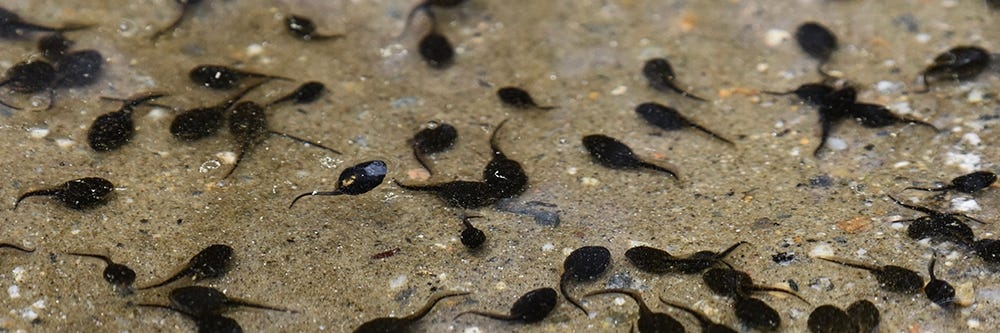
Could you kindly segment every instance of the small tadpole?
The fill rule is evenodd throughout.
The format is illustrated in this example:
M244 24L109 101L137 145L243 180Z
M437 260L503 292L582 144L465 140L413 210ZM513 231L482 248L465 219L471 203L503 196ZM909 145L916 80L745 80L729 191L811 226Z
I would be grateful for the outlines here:
M930 280L924 288L924 294L933 302L942 308L948 310L952 310L956 307L955 300L956 291L953 286L946 281L937 278L934 271L937 258L937 253L935 252L928 265L928 271Z
M431 121L422 129L415 134L409 141L412 147L414 157L423 168L427 170L430 175L434 174L433 170L429 165L426 160L427 155L443 152L451 148L457 140L458 133L455 127L447 123Z
M127 266L113 261L107 256L103 255L75 252L68 253L68 255L78 256L98 259L104 262L106 266L102 273L103 277L115 290L124 295L133 293L132 286L136 278L136 272Z
M824 304L814 309L810 314L807 321L807 326L812 333L849 333L858 332L859 329L848 313L836 306L828 304Z
M302 84L292 92L265 104L265 107L270 107L278 104L291 102L291 104L295 105L311 103L319 99L320 97L326 89L323 83L316 81L311 81Z
M846 310L852 321L856 323L858 328L858 332L865 333L877 333L880 322L880 313L877 307L872 302L862 299L850 304Z
M973 194L981 190L991 186L997 181L997 175L989 171L976 171L971 173L959 176L952 179L949 185L934 188L908 187L904 190L915 190L935 192L942 192L955 191L968 194Z
M811 57L819 61L817 68L818 72L825 77L832 77L823 70L823 66L829 61L833 53L838 47L838 42L836 36L826 27L816 22L807 22L800 25L795 32L795 39L802 50Z
M232 89L240 85L243 80L252 78L255 79L261 79L265 81L276 80L283 80L290 81L291 79L284 77L245 71L221 65L199 65L189 71L189 79L196 84L215 90L225 90Z
M725 325L717 323L703 313L678 303L667 301L662 297L659 297L661 302L669 306L679 309L692 315L699 323L702 329L702 332L711 333L737 333L737 331Z
M702 277L706 286L716 294L721 296L735 298L744 297L752 293L759 292L778 292L793 296L808 304L806 300L794 292L784 289L759 285L755 284L750 276L745 272L729 268L712 268L704 272Z
M675 81L676 77L671 65L667 59L663 58L654 58L646 61L642 69L642 73L648 82L653 89L664 92L669 91L673 91L689 98L700 101L707 101L706 99L696 96L677 86Z
M306 17L292 14L285 17L285 26L290 34L303 41L315 41L337 39L344 37L344 34L324 34L318 33L316 24L310 19Z
M181 312L189 314L196 317L202 317L212 315L221 315L225 310L236 307L246 307L269 310L293 313L297 313L297 311L265 305L255 303L240 299L228 297L223 292L211 287L199 286L187 286L174 289L170 292L169 297L172 305Z
M825 257L816 257L819 259L851 267L869 271L876 279L882 289L892 292L907 294L915 294L920 292L924 285L923 280L917 272L903 267L891 265L879 266L861 263L841 258Z
M225 124L226 111L239 101L243 97L248 93L260 86L264 82L259 82L245 88L241 91L221 102L212 106L195 108L184 111L179 114L172 120L169 131L174 138L183 141L196 141L213 135L219 131Z
M659 312L655 312L651 310L638 292L634 290L624 289L606 289L587 293L584 297L607 294L623 294L634 300L637 304L639 309L639 313L636 325L639 333L677 332L681 333L685 332L684 326L678 321L667 313Z
M992 56L989 51L977 46L958 46L950 49L934 58L933 63L921 72L919 79L923 84L923 89L916 91L919 93L927 93L930 89L930 82L942 80L964 81L971 80L984 72L989 68L992 61Z
M471 314L503 321L516 322L526 324L540 322L550 314L557 304L557 294L554 289L546 287L532 290L518 298L512 305L508 314L495 313L482 311L467 311L460 313L454 317L455 320L464 315Z
M762 300L751 297L738 297L733 304L734 313L739 321L747 327L761 331L776 331L781 325L781 318L779 313Z
M23 39L27 33L34 32L52 32L59 33L87 29L93 26L89 24L68 24L61 27L55 27L43 25L26 21L17 14L4 8L0 8L0 39Z
M643 168L666 173L674 178L679 180L678 175L672 170L650 163L644 161L635 156L631 148L616 139L600 134L586 135L582 141L584 146L588 151L595 162L609 168L616 169L634 169Z
M416 323L428 314L438 302L444 299L453 297L469 295L469 292L450 292L439 294L430 298L423 307L410 315L401 318L387 317L381 317L366 322L357 327L353 332L356 333L373 333L396 332L407 332L414 331Z
M563 265L563 272L560 278L560 283L559 288L565 299L589 316L589 312L576 300L567 293L566 287L569 282L579 283L593 281L605 274L611 262L611 256L610 252L606 247L600 246L584 246L573 251L565 258Z
M496 127L491 135L489 142L492 153L492 158L485 167L482 174L484 182L491 187L491 193L496 197L502 199L515 197L527 190L529 178L520 163L507 157L501 150L497 141L498 135L502 127L506 124L508 119L505 119Z
M454 48L446 36L435 30L431 30L421 38L418 44L418 51L429 67L436 69L447 69L454 61Z
M721 252L705 251L699 251L687 256L680 257L674 256L663 250L647 246L639 246L628 249L625 253L626 258L641 271L656 274L674 273L693 274L697 274L720 263L726 263L722 260L738 247L748 242L740 241Z
M907 234L911 239L918 240L928 238L935 242L943 242L948 241L963 246L969 246L974 242L975 236L973 230L962 220L969 220L981 223L983 222L979 220L960 213L946 213L937 211L924 207L906 204L891 196L887 196L897 204L905 208L928 214L928 215L913 219L901 220L896 222L910 222L910 226L907 229Z
M344 195L358 195L366 193L372 190L382 183L388 170L384 161L378 160L371 160L354 165L342 171L338 179L336 187L333 191L325 191L327 192L316 191L304 193L296 197L291 203L289 207L290 209L301 197L321 195L329 196Z
M189 276L194 280L198 280L221 277L227 273L232 266L233 254L233 250L230 246L222 244L213 244L204 249L199 252L188 261L187 265L172 276L160 282L149 286L138 288L138 290L142 290L160 287Z
M248 152L252 151L257 146L273 135L283 137L301 143L317 147L331 152L335 154L342 154L336 150L313 141L308 140L282 132L274 131L269 127L264 107L256 103L248 101L244 101L237 104L230 110L228 118L229 122L229 131L238 147L239 151L237 158L233 167L223 178L228 178L237 168Z
M460 180L443 183L420 185L402 184L395 180L394 181L397 185L404 189L416 191L431 192L438 196L447 206L451 207L469 209L475 209L493 205L501 199L495 195L494 188L485 182L475 181L464 181Z
M424 13L430 21L432 27L437 26L436 17L432 10L433 7L442 8L453 8L469 0L423 0L412 8L408 14L404 25L404 29L400 36L401 37L405 34L412 22L412 21L417 13Z
M35 252L35 249L28 249L15 244L7 243L0 243L0 249L11 249L24 253L31 253Z
M50 108L53 103L54 95L52 89L57 76L55 67L49 62L42 60L31 60L18 63L8 69L4 74L4 78L0 83L0 87L6 86L13 92L21 94L33 94L45 91L48 91L50 95L48 105L46 109ZM16 106L5 101L0 101L1 104L15 110L22 110L23 108Z
M157 31L151 36L151 40L155 41L163 35L168 33L172 33L180 24L185 17L189 15L189 12L194 8L192 7L204 1L202 0L174 0L182 6L180 12L171 23L167 26Z
M521 88L510 86L509 86L498 89L497 95L504 104L521 109L526 109L549 110L557 108L557 106L541 106L536 103L528 92Z
M635 112L643 119L650 124L667 131L671 131L678 130L689 127L696 129L716 139L731 145L735 145L735 143L698 124L692 122L680 114L676 109L654 102L647 102L639 105L635 108Z
M100 152L106 152L116 150L128 143L134 137L135 127L132 117L133 111L139 106L145 103L167 95L164 93L146 93L138 96L125 99L117 99L104 97L101 99L121 101L123 105L116 111L103 114L95 118L88 131L87 137L89 146L94 150Z
M486 234L481 230L471 224L470 219L477 218L484 218L481 216L475 215L473 216L463 216L462 221L464 228L461 233L461 237L460 237L462 244L471 250L476 250L480 249L487 239Z
M105 179L97 177L86 177L65 182L55 187L27 192L19 196L15 204L14 209L16 210L20 202L26 198L36 196L50 196L65 206L72 209L81 210L92 208L106 203L114 189L114 185L109 181Z
M889 109L882 105L866 103L855 103L848 108L850 113L863 127L874 128L879 128L897 124L914 124L927 127L937 132L941 131L932 124L912 118L900 116L892 113Z
M195 324L197 328L197 332L226 333L242 333L243 329L236 320L220 315L212 314L201 316L196 316L182 311L173 307L164 305L143 303L139 303L134 305L138 307L156 308L170 310L179 313L192 320Z

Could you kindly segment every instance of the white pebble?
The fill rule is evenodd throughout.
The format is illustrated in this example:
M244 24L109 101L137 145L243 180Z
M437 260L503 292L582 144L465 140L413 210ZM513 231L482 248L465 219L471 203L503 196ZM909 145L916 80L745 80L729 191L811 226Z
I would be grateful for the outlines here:
M223 151L225 152L220 152L215 154L216 157L220 159L222 163L229 164L234 164L236 161L237 156L236 153L229 151Z
M975 146L980 145L981 141L980 137L977 134L969 132L971 133L967 133L962 136L962 142L964 142L970 145Z
M981 156L971 153L966 154L954 152L947 152L946 157L945 164L951 166L958 166L963 172L968 173L977 170L981 162Z
M901 84L883 80L884 81L879 81L876 85L876 89L882 94L888 94L900 91L902 86Z
M167 115L166 110L162 108L156 107L154 108L153 108L147 113L146 117L154 121L158 121L166 117Z
M46 308L45 301L44 299L40 299L32 304L31 306L34 308L39 309L44 309Z
M967 325L969 328L970 329L976 329L980 328L981 324L979 320L974 318L971 318L967 320Z
M56 139L55 142L58 147L63 148L69 148L73 146L76 142L73 140L66 138L62 138L60 139Z
M262 53L264 49L262 45L258 44L255 43L248 46L247 45L246 51L247 55L253 57L251 56L256 56L261 54Z
M481 329L477 326L472 326L470 327L466 327L463 331L463 333L481 333Z
M915 36L916 41L923 44L923 43L927 43L930 40L931 36L925 33L920 33Z
M833 248L828 244L818 244L811 249L809 253L808 252L809 257L825 257L832 256L834 253Z
M45 137L49 134L49 130L46 128L30 128L29 131L29 136L34 139L40 139Z
M20 311L21 316L25 319L29 321L30 321L34 320L38 318L38 315L33 309L29 308L25 308Z
M838 151L843 150L847 148L847 145L845 141L839 138L829 138L827 144L827 146L829 149Z
M616 297L613 301L614 304L619 306L624 305L626 301L625 300L623 297Z
M974 89L969 92L967 96L967 100L969 103L973 103L977 104L983 102L984 100L984 92L980 89Z
M578 170L576 167L568 167L566 170L567 174L572 175L573 175L577 174Z
M20 297L19 288L17 285L11 285L8 289L8 293L10 298L13 299L18 298Z
M599 184L600 183L598 179L591 177L584 177L580 178L580 180L583 185L590 186L595 186Z
M956 197L951 200L952 209L963 212L969 212L981 210L980 206L976 200L971 198Z
M542 251L546 251L544 252L550 251L554 249L554 244L550 243L544 243L542 247Z
M623 85L621 85L617 87L610 92L611 95L618 96L625 94L627 91L627 87Z
M764 72L768 70L769 68L769 64L765 63L758 63L756 66L756 70L759 72Z
M404 285L407 280L407 276L405 275L400 275L395 278L391 280L390 279L389 285L390 289L397 289L403 285Z
M25 275L26 270L22 267L20 266L16 266L12 271L14 278L15 282L23 282Z
M902 168L911 165L911 162L909 161L901 161L899 162L895 162L897 163L893 164L893 168Z
M765 45L773 47L778 45L789 39L792 35L787 31L779 29L771 29L767 31L765 38Z

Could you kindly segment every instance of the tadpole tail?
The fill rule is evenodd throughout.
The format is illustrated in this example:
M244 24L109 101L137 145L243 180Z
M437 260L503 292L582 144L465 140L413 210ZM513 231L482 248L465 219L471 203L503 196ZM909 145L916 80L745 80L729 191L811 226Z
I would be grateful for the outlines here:
M8 108L19 111L23 110L23 108L18 106L16 106L5 101L1 100L0 101L0 105L2 105Z
M662 296L658 296L659 300L664 304L681 310L690 314L704 327L714 323L710 319L706 317L701 313L681 304L672 302L665 300Z
M269 134L276 135L286 138L302 143L310 145L315 146L322 149L327 150L336 154L343 154L336 150L315 142L297 137L292 135L280 132L269 130Z
M756 286L752 286L752 290L757 291L761 291L778 292L793 296L804 302L808 305L812 304L806 300L796 293L795 292L779 288L764 286L760 286L754 285Z
M935 215L940 213L925 207L917 206L904 203L890 195L886 195L898 205L912 210L924 213L930 215Z
M165 280L155 284L148 286L138 288L135 290L144 290L156 288L169 284L178 280L186 276L191 275L192 271L188 268L185 268L176 274Z
M169 32L173 32L181 23L184 17L186 17L191 7L190 2L183 2L181 11L178 15L168 26L161 29L154 33L150 38L150 40L155 41L159 39L163 35Z
M942 187L932 188L910 187L904 188L904 190L915 190L931 192L943 192L951 190L953 188L950 186L944 186Z
M709 101L705 99L690 93L683 89L679 88L676 84L672 82L668 82L665 86L685 97L704 102L705 102Z
M404 189L416 191L437 192L441 190L441 188L438 184L422 185L408 185L400 183L394 179L393 182L398 186Z
M15 203L14 210L16 210L20 202L25 199L29 197L40 196L48 196L55 195L59 194L61 190L57 188L51 188L47 189L43 189L29 192L25 193L18 197L17 201Z
M247 94L258 87L264 84L266 82L255 82L232 96L221 104L220 103L220 107L224 107L223 112L233 106L237 102L241 99Z
M0 243L0 249L7 248L13 249L24 253L32 253L36 250L34 249L28 249L21 247L17 245L5 243Z
M494 156L497 156L505 158L507 157L504 154L500 149L497 143L497 137L500 130L510 118L507 118L500 122L494 130L489 140L490 146Z
M70 23L61 27L52 29L49 31L58 33L75 31L89 29L97 25L95 24L74 23Z
M430 175L433 175L433 171L430 167L425 159L423 154L417 149L416 145L414 145L413 149L413 153L414 157L422 167L426 170L427 170Z
M837 258L821 257L816 257L819 259L830 262L839 264L850 267L872 271L876 269L876 268L869 265L864 264Z
M104 261L106 264L110 264L113 262L107 256L85 253L72 252L68 252L65 254L71 255L85 257L97 259Z
M326 192L317 191L307 192L300 195L293 199L293 200L289 206L290 210L298 200L304 197L308 196L325 195L332 196L344 194L338 190L333 190L335 191L324 191Z
M436 25L436 18L433 13L430 9L430 2L426 0L421 2L412 8L408 14L406 20L404 24L403 30L400 34L395 37L395 39L400 39L406 35L413 20L418 12L422 12L426 14L431 21L432 27Z
M813 157L819 158L820 152L825 146L833 126L833 122L827 119L823 119L822 113L820 116L821 134L819 145L815 149L813 153Z
M903 117L902 120L910 124L913 124L928 127L933 130L937 133L941 133L941 130L932 124L920 120L909 118L907 118Z
M238 306L254 308L258 309L276 311L292 313L298 313L298 311L290 309L275 307L246 301L238 299L229 299L227 303Z
M418 319L423 317L432 310L434 306L442 300L447 298L468 295L472 293L468 292L451 292L449 293L445 293L435 296L429 300L427 302L425 305L410 315L405 317L406 320L413 319Z
M721 136L706 128L700 125L693 123L689 123L689 127L690 126L696 129L709 135L714 138L724 142L730 145L735 146L734 142Z
M924 94L929 92L930 90L930 84L927 80L926 75L926 71L920 74L919 79L920 82L922 86L922 89L912 91L913 93L918 94Z
M717 258L723 258L727 256L741 245L749 243L745 241L739 241L716 255Z
M52 109L54 107L56 98L55 91L54 89L49 89L49 98L48 103L44 111L48 111Z
M569 295L566 290L566 279L565 274L560 280L559 288L561 293L567 301L579 309L584 312L585 316L589 317L589 312L576 300Z
M632 299L636 303L640 309L640 313L648 312L650 311L648 307L642 299L640 294L633 290L617 288L610 288L608 289L594 291L584 295L586 297L597 295L608 294L620 294L625 295Z
M452 318L455 320L464 315L469 314L477 315L493 319L504 321L511 321L516 320L508 314L504 314L494 313L482 311L467 311L460 313Z
M641 167L649 169L666 173L676 179L674 180L680 181L679 176L673 171L664 167L659 166L651 163L645 162L640 162Z
M560 107L555 105L544 106L540 106L536 105L535 107L536 109L546 111L556 109Z
M789 95L795 93L795 90L790 91L780 92L763 90L759 92L770 95L774 95L778 96Z

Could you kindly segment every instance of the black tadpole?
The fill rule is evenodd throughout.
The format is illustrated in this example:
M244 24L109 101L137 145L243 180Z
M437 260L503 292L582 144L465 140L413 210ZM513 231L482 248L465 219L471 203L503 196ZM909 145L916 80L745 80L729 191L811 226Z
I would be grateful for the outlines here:
M891 265L879 266L872 265L856 262L841 258L821 257L816 257L819 259L851 267L869 271L876 279L879 283L882 289L892 292L907 294L915 294L920 292L924 285L923 280L917 272L898 266Z
M955 308L955 299L956 291L952 285L946 281L937 278L934 271L937 257L936 252L927 266L930 279L928 283L924 287L924 293L930 300L944 309L951 310Z
M819 61L817 69L820 74L826 77L830 77L830 75L823 71L822 67L829 61L833 52L838 48L838 42L836 36L828 29L819 23L813 22L807 22L802 24L796 29L795 38L801 49L811 57Z
M50 97L46 109L51 108L53 103L54 95L52 88L57 76L56 68L50 63L43 60L33 60L18 63L8 69L4 74L4 78L0 83L0 87L7 86L11 91L22 94L32 94L44 91L49 91ZM0 101L1 104L15 110L22 110L22 108L11 104L5 101Z
M703 333L737 333L737 331L727 326L715 322L702 313L681 304L667 301L661 297L660 298L661 302L669 306L679 309L692 315L700 324Z
M315 81L311 81L302 84L292 92L265 104L265 107L268 107L279 104L289 102L296 105L301 104L311 103L319 99L325 90L325 86L323 83Z
M937 132L941 131L932 124L926 122L911 118L897 115L892 113L889 109L882 105L866 103L855 103L849 107L849 112L862 126L870 128L879 128L897 124L914 124L927 127Z
M151 40L155 41L156 40L163 35L167 33L172 32L179 26L182 21L189 13L192 10L193 6L203 2L203 0L174 0L182 6L181 11L169 25L157 31L151 36Z
M101 77L104 61L104 56L99 52L95 50L82 50L68 53L55 63L56 69L56 77L53 83L53 87L65 88L82 87L90 85L94 83Z
M172 121L169 130L173 137L179 140L186 141L195 141L213 135L219 131L225 124L226 111L235 104L248 93L260 86L264 82L259 82L247 87L218 104L212 106L195 108L187 110L177 115Z
M202 317L212 315L221 315L226 309L237 307L246 307L285 312L296 313L297 311L265 305L255 303L239 299L229 297L217 289L203 286L187 286L174 289L170 292L169 297L173 306L180 311L198 317Z
M815 308L810 314L807 320L807 326L812 333L856 333L859 329L856 322L854 322L848 313L834 305L826 304Z
M102 275L105 280L112 285L115 289L124 294L128 294L132 293L132 285L136 278L136 272L129 267L125 265L114 262L107 256L94 254L70 252L66 254L77 256L92 258L102 260L106 265Z
M456 319L464 315L469 314L477 315L503 321L519 322L525 324L539 322L548 316L557 304L557 294L554 289L546 287L532 290L518 298L513 304L510 309L509 314L504 314L481 311L468 311L460 313L453 318Z
M210 89L221 90L226 90L234 88L241 84L244 79L253 78L268 80L291 80L283 77L246 71L240 70L225 66L219 65L198 65L189 72L189 78L192 82Z
M61 33L53 33L38 40L37 47L38 51L42 54L43 57L51 61L57 62L64 58L69 53L69 49L75 44L75 42L65 37L65 35Z
M528 188L528 177L520 163L507 157L499 147L497 140L498 134L509 119L505 119L496 127L491 135L489 143L492 153L492 158L485 167L482 174L484 183L491 187L491 193L498 198L502 199L515 197L523 193Z
M304 193L296 197L291 203L289 208L292 208L301 197L320 195L336 196L337 195L358 195L366 193L370 191L382 183L388 170L385 162L378 160L373 160L360 163L350 167L341 172L334 190L324 192L316 191Z
M877 307L870 301L862 299L855 302L848 306L846 310L852 321L856 323L860 333L876 333L880 322L880 313Z
M997 175L989 171L978 171L963 175L952 179L949 185L933 188L907 187L906 190L915 190L937 192L955 191L968 194L972 194L993 185L997 180Z
M482 216L463 216L462 221L464 228L461 233L460 237L462 244L471 250L476 250L480 248L487 239L485 233L471 224L470 219L477 218L482 218Z
M949 79L957 81L971 80L989 68L992 61L992 56L989 51L977 46L958 46L952 48L941 54L935 57L932 64L920 73L920 80L923 84L923 89L916 92L921 93L930 91L930 80L942 80Z
M404 189L416 191L431 192L435 194L449 206L458 208L473 209L480 208L492 205L498 202L501 199L495 195L493 186L484 182L476 181L453 181L444 183L421 185L415 185L403 184L393 180L397 185Z
M114 185L109 181L105 179L96 177L86 177L65 182L55 187L27 192L19 196L15 204L14 209L16 210L20 202L26 198L36 196L50 196L61 203L65 206L72 209L79 210L91 208L106 203L114 189Z
M433 170L428 164L426 160L426 155L442 152L451 148L457 139L458 134L456 128L449 124L436 122L429 122L426 127L417 132L409 142L412 147L414 157L422 167L427 170L429 174L433 175Z
M626 258L641 271L656 274L672 273L695 274L699 273L720 263L726 263L722 260L739 246L748 242L741 241L732 245L721 252L707 251L699 251L687 256L679 257L672 255L666 251L648 246L639 246L628 249L625 253Z
M418 46L418 51L429 67L436 69L444 69L448 67L453 63L454 55L454 49L447 37L435 30L431 30L420 39Z
M606 294L622 294L627 296L634 300L637 304L639 309L639 315L636 324L639 333L667 333L676 332L681 333L685 332L684 326L674 318L668 314L661 312L655 312L650 309L637 291L628 289L605 289L586 294L585 297Z
M735 145L735 143L698 124L692 122L680 114L676 109L655 102L641 103L635 108L635 112L648 123L664 130L671 131L682 129L688 127L694 128L714 138L731 145Z
M505 104L520 109L528 109L549 110L557 108L557 106L541 106L537 104L529 93L523 89L517 87L509 86L498 89L497 94L498 98Z
M669 169L653 164L644 161L635 156L633 150L623 143L613 138L599 134L594 134L583 137L582 141L584 146L588 151L595 162L609 168L616 169L634 169L643 168L666 173L678 180L679 178L675 172Z
M449 293L442 293L429 299L423 307L412 314L401 318L387 317L377 318L366 322L357 327L353 332L356 333L375 333L398 332L408 332L413 331L413 326L430 312L437 303L446 298L468 295L469 292L453 292Z
M678 87L675 81L676 77L671 65L667 59L663 58L654 58L646 61L642 69L642 73L652 88L659 91L673 91L689 98L700 101L707 101L707 100L692 94Z
M914 240L918 240L929 238L936 242L940 242L949 241L962 246L969 246L974 242L975 236L973 230L962 220L964 219L982 223L981 221L963 214L957 213L946 213L937 211L924 207L906 204L891 196L887 196L897 204L905 208L928 214L919 218L897 221L911 223L907 230L907 235Z
M317 27L313 21L307 17L296 15L288 15L285 20L285 25L290 34L304 41L316 41L343 38L344 34L322 34L317 32Z
M568 255L564 261L563 268L563 272L560 278L560 291L563 295L565 299L589 316L589 312L576 300L569 295L566 290L566 286L568 282L586 282L595 280L604 274L610 265L611 259L610 251L606 247L598 246L585 246L575 250Z
M778 292L793 296L807 303L810 303L794 292L784 289L759 285L755 284L750 276L745 272L729 268L713 268L704 272L702 276L704 282L707 287L715 293L721 296L736 298L744 297L752 293L765 291L772 292Z
M776 331L781 324L781 319L780 314L766 303L759 299L751 297L738 297L733 304L733 309L735 314L739 321L748 327L762 331Z
M7 248L15 250L24 253L31 253L35 252L35 249L29 249L22 247L18 245L7 243L0 243L0 249L4 249Z
M233 250L230 246L221 244L213 244L202 250L190 259L185 267L172 276L161 282L149 286L138 288L138 290L144 290L159 287L171 283L184 277L191 276L195 280L199 280L209 278L217 278L226 274L232 266Z
M116 111L103 114L95 118L88 131L88 143L93 150L101 152L106 152L115 150L120 148L126 144L134 137L135 129L132 113L139 106L147 102L167 95L164 93L147 93L145 94L127 99L120 99L104 98L106 99L122 101L123 105Z
M201 316L197 316L184 312L179 309L169 306L157 304L139 303L134 305L140 307L156 308L170 310L179 313L192 320L195 324L199 333L243 333L242 328L237 321L231 318L216 314L212 314Z

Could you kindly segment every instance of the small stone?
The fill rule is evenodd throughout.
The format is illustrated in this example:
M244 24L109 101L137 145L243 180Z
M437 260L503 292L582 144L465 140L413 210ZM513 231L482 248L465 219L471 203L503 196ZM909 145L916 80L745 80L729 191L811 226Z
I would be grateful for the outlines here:
M766 32L765 39L765 45L772 47L776 46L791 38L791 34L787 31L779 29L771 29Z
M620 85L610 92L611 95L618 96L625 94L627 91L627 87L623 85Z
M843 150L847 148L847 144L846 143L843 139L830 137L832 138L828 138L827 147L833 150L838 151Z
M955 296L954 303L961 307L967 307L972 305L976 301L975 296L975 291L972 282L968 281L960 284L955 288Z
M952 208L957 211L963 212L967 212L978 211L982 209L976 200L972 198L960 197L954 197L951 201Z
M34 139L40 139L44 138L49 134L49 130L46 128L30 128L29 131L29 136Z
M811 249L809 253L808 252L809 257L828 257L833 256L834 252L832 247L828 244L818 244Z
M837 223L837 227L845 232L850 233L856 233L865 231L870 230L872 226L871 219L867 217L863 216L858 216L851 219L841 221Z

